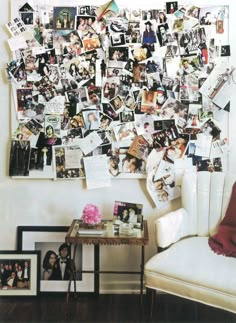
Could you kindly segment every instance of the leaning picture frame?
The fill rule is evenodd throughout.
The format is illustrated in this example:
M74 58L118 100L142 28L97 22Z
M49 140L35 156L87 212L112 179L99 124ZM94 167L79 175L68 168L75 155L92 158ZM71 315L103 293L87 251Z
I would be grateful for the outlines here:
M114 221L118 221L122 223L127 223L132 224L135 228L139 229L143 229L143 204L127 202L123 201L115 201L114 203L113 216Z
M40 251L0 251L0 296L37 296L39 291L39 275L40 255Z
M53 250L58 256L60 246L65 243L65 236L70 226L17 226L17 250L40 250L41 254L40 271L40 292L46 292L50 293L57 292L67 292L69 280L56 279L50 280L44 279L43 270L43 262L47 252ZM94 293L94 256L93 258L94 250L94 245L78 245L76 249L75 259L76 273L76 290L80 291L80 293ZM73 255L74 249L74 245L70 246L71 255ZM70 289L70 291L74 292L74 285L72 282Z

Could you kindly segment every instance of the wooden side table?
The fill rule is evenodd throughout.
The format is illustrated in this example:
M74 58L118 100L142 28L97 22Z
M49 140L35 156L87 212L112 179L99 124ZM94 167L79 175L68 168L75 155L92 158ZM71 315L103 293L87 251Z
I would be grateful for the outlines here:
M73 260L75 259L76 246L80 244L94 244L94 291L95 295L99 295L100 283L100 274L140 274L140 289L141 301L142 303L143 287L144 265L145 249L145 245L147 245L149 241L147 222L145 219L143 222L143 229L134 229L134 233L131 235L120 235L114 234L113 221L104 221L104 230L102 234L96 235L88 235L90 234L82 235L78 234L79 225L82 221L74 219L67 233L65 240L68 243L74 245ZM140 271L100 271L100 245L118 245L141 246L141 256ZM70 293L71 280L75 278L75 273L69 283L68 293ZM76 293L76 285L74 280L74 289ZM67 303L68 301L69 295L67 295Z

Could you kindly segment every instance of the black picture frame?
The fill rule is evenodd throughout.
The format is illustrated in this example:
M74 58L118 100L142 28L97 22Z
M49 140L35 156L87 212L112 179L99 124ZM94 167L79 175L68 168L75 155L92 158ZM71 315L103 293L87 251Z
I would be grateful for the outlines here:
M27 297L38 296L39 292L40 282L39 277L40 269L40 265L41 251L20 251L4 250L0 250L0 296L14 296ZM29 270L27 274L28 278L24 277L24 270L26 266L25 262L27 262ZM16 269L20 266L22 267L22 275L18 275L19 270Z
M40 249L41 253L41 257L40 270L41 274L39 279L40 283L40 293L55 293L62 292L67 293L69 280L42 280L42 265L46 250L51 249L57 253L58 249L62 243L65 243L65 236L69 229L69 226L17 226L17 250L33 250ZM76 249L78 253L75 259L76 271L76 290L80 290L80 293L94 293L94 256L93 258L94 250L94 245L78 245ZM73 255L73 250L74 246L72 244L71 249L71 255ZM71 291L74 291L74 284L71 284ZM50 247L57 247L57 250L54 250ZM49 249L45 247L50 246Z

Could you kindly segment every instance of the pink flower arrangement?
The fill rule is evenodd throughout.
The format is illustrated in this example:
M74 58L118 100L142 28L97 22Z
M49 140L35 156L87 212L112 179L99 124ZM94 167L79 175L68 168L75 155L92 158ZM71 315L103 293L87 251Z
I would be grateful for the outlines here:
M101 222L101 214L98 207L96 205L90 204L88 204L84 207L82 216L81 218L85 223L90 224L97 224Z

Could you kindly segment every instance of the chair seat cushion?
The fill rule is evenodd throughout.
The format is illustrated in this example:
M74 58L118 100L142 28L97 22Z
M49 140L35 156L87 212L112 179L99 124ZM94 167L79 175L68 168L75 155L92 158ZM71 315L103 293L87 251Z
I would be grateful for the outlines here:
M227 257L215 254L210 248L208 244L208 237L191 237L177 242L168 249L152 257L145 265L145 285L150 288L159 289L177 295L192 299L198 300L208 304L216 305L218 307L227 308L227 302L231 302L230 309L236 312L236 258ZM223 299L226 302L224 307L218 305Z

